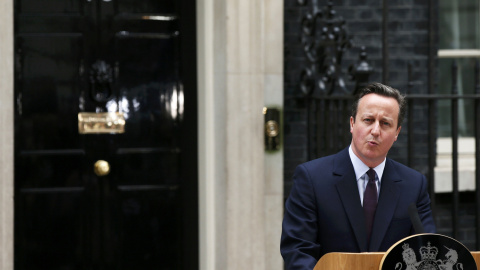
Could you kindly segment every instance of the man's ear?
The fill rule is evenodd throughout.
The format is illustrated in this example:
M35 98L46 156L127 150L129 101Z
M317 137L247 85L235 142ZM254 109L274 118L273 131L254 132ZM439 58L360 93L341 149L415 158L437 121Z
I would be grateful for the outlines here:
M400 125L397 129L396 133L395 140L396 141L400 132L402 127Z
M350 131L352 134L353 130L353 126L355 122L354 118L353 117L352 115L350 118Z

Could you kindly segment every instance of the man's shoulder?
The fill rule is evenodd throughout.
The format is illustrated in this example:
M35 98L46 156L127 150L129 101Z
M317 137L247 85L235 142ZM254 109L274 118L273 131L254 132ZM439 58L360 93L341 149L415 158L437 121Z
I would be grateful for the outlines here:
M390 167L392 167L388 169L392 169L397 173L401 175L410 175L418 177L420 177L424 175L418 171L403 164L394 160L387 158L386 161L386 168Z
M325 156L308 161L301 164L299 166L303 167L309 170L316 169L324 169L328 168L332 170L335 164L335 162L344 162L349 161L348 148L337 153Z

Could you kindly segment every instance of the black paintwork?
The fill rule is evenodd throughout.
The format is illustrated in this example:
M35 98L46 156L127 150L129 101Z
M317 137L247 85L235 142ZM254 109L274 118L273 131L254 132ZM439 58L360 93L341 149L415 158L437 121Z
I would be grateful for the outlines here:
M194 1L82 0L15 0L15 269L198 269L196 133L196 93L195 62L185 56L195 57L195 36ZM123 112L126 117L125 134L78 134L78 112L108 112ZM93 173L93 164L101 158L111 164L110 175L99 177Z

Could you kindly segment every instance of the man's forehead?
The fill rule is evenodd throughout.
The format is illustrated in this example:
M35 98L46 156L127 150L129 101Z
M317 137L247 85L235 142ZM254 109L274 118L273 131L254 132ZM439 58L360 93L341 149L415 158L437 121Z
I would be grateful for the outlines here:
M379 102L370 100L374 96L388 100L392 101L395 105L392 107L396 107L395 108L398 113L400 109L400 107L397 100L396 99L392 97L384 96L372 93L362 97L359 101L358 106L358 110L364 110L368 111L369 108L373 108L377 106ZM368 99L370 102L365 101Z
M381 95L376 93L370 93L363 96L359 99L359 104L361 104L364 100L373 98L377 98L394 101L397 106L399 106L397 99L393 98L395 97Z

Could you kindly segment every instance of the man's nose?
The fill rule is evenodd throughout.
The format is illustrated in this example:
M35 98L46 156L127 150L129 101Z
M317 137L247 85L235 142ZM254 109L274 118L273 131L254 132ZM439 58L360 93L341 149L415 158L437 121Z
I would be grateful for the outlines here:
M380 132L380 124L377 120L373 125L372 127L371 134L375 136L378 136Z

